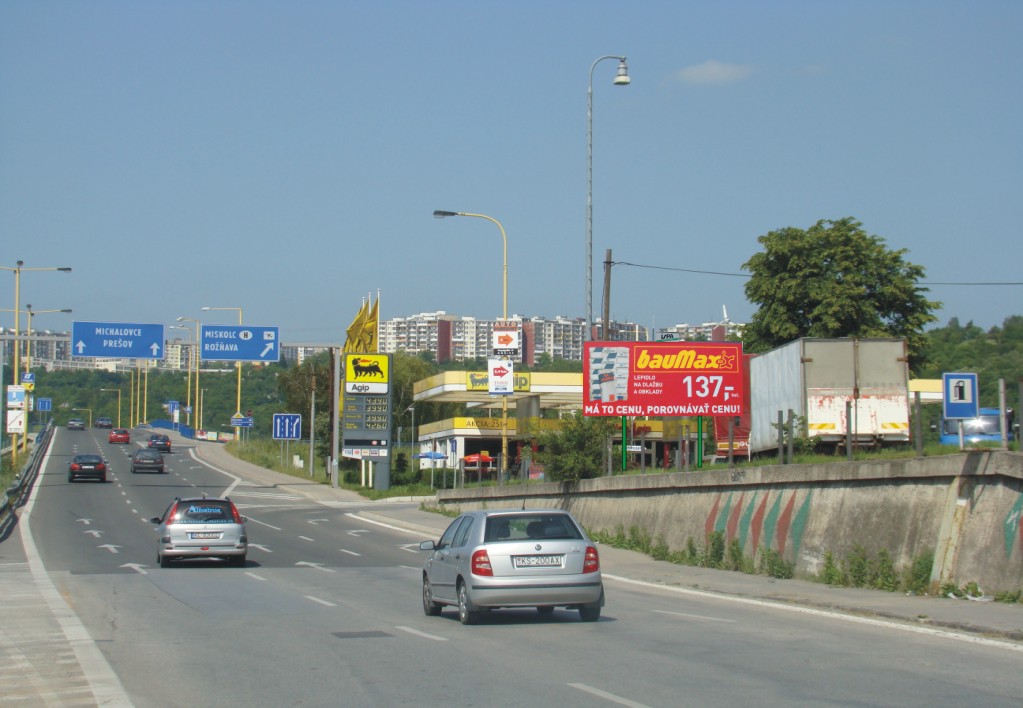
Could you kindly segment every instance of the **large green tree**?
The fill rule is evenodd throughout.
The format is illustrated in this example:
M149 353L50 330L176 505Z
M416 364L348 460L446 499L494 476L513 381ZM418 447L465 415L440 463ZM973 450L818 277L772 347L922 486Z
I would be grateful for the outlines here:
M912 365L917 367L922 361L926 342L923 327L936 319L931 312L941 304L925 298L928 289L919 285L925 269L904 260L905 250L889 250L882 238L868 234L855 219L848 217L836 221L822 220L805 230L793 227L772 231L757 238L764 249L750 258L742 267L752 275L745 287L746 299L760 306L744 329L744 346L751 352L762 352L802 337L906 337Z

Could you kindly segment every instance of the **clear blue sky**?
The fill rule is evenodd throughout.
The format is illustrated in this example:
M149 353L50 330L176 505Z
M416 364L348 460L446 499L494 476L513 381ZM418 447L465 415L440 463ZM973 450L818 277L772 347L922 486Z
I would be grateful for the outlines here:
M380 292L383 318L436 310L493 319L501 314L501 243L498 228L482 219L433 219L434 209L483 213L500 220L508 233L510 314L585 317L586 94L591 63L602 55L627 55L632 85L612 87L616 62L603 60L594 71L593 310L599 316L605 250L618 262L737 275L767 231L851 216L926 270L927 282L1023 282L1023 126L1023 3L1016 1L655 2L186 0L172 2L4 0L0 16L0 266L73 266L73 274L23 273L21 302L37 310L73 307L74 315L39 315L35 327L70 328L71 319L172 324L179 315L231 324L233 312L202 313L202 306L241 307L249 324L281 326L285 341L339 342L366 294ZM615 265L612 270L611 317L656 327L719 320L723 304L734 321L750 317L741 277ZM955 317L987 328L1022 310L1023 286L934 285L929 297L943 302L938 324ZM0 274L0 303L13 307L13 276Z

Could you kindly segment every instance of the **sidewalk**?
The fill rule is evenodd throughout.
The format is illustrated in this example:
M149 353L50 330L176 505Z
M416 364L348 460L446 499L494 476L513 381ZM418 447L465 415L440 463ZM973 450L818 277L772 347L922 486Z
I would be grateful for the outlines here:
M611 606L615 583L651 584L673 588L684 593L726 595L738 601L780 603L808 611L827 611L900 622L916 626L971 634L1014 642L1023 652L1023 604L999 603L989 599L977 600L914 596L875 590L831 587L820 583L792 579L782 580L760 575L679 565L655 560L636 552L601 545L600 552ZM296 493L322 503L362 502L375 508L371 511L359 511L362 516L421 533L423 540L438 537L451 521L448 517L420 509L418 500L402 499L372 502L351 491L333 488L321 481L297 478L261 468L233 457L220 444L199 442L196 454L211 464L234 474Z

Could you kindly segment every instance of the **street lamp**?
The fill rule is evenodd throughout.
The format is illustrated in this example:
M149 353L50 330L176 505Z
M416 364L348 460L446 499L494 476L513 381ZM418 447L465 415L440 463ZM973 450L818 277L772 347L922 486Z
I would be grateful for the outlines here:
M613 85L623 86L631 83L626 62L626 57L609 55L598 58L592 65L589 72L588 101L587 117L588 121L587 142L587 199L586 222L586 262L585 266L586 274L586 331L584 337L588 341L592 336L592 160L593 108L593 73L596 66L599 62L609 59L617 59L619 63Z
M200 320L188 317L182 316L177 318L178 322L188 321L195 323L195 342L193 346L190 350L189 359L189 391L191 391L191 369L193 354L195 361L195 403L193 409L195 415L196 429L200 429L198 412L199 410L199 375L201 364L199 343L200 333ZM191 399L187 405L192 405Z
M189 347L188 360L186 366L186 402L185 400L186 426L190 424L188 409L190 405L191 393L191 347ZM167 329L178 329L186 332L191 333L191 328L181 325L169 325ZM178 351L179 349L178 365L180 368L180 352L181 346L179 338Z
M25 369L26 372L31 370L31 346L32 324L32 320L35 315L49 313L73 313L71 308L59 309L33 310L31 304L26 304L27 322L26 358Z
M502 283L503 301L502 320L508 320L507 291L508 264L507 257L507 237L503 227L499 221L487 215L472 213L435 210L433 214L435 218L442 218L454 216L472 217L485 219L497 225L501 233L503 246L503 272ZM507 470L507 398L509 394L502 394L502 446L500 475L502 479Z
M241 406L242 361L236 361L237 375L236 410L236 417L242 417ZM242 308L238 307L213 307L208 306L200 308L204 311L238 311L238 324L242 326ZM235 425L235 439L240 441L240 427Z
M15 267L10 267L0 266L0 270L7 270L15 273L15 302L14 309L16 313L20 310L20 276L23 271L50 271L71 272L71 267L50 267L28 268L23 267L24 261L18 260ZM19 359L20 342L18 338L20 333L18 315L15 313L15 339L13 369L13 384L18 386L19 368L20 364Z
M121 406L122 392L120 388L115 389L107 388L101 388L100 391L107 392L116 392L118 396L117 428L123 427L121 425Z

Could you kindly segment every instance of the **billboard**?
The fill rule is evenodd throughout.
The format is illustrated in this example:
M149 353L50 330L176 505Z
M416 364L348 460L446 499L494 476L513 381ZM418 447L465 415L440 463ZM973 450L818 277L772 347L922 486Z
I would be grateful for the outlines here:
M591 416L736 416L742 413L744 381L742 369L742 345L738 342L598 342L584 343L584 414Z

